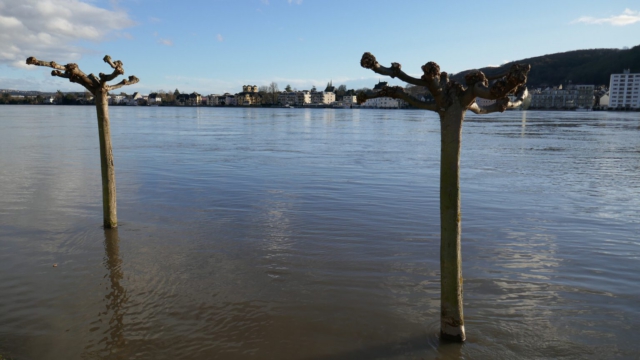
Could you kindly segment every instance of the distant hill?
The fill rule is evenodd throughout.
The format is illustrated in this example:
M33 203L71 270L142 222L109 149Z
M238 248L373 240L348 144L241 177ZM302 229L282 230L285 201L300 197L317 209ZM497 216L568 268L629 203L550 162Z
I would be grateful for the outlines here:
M602 85L608 86L611 73L622 73L623 69L631 69L631 72L640 72L640 44L630 49L599 49L579 50L546 55L509 62L499 67L488 67L479 69L489 76L505 72L513 63L529 63L532 67L526 84L530 88L567 84L570 80L573 84ZM452 76L457 80L463 82L463 78L467 71Z

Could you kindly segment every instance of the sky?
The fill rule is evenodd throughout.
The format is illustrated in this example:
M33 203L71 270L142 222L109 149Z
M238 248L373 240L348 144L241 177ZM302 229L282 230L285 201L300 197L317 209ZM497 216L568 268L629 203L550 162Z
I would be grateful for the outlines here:
M74 62L86 73L112 72L102 59L106 54L123 62L126 76L135 75L141 82L117 91L149 93L159 90L206 94L236 93L242 91L242 85L266 85L275 81L282 90L288 85L296 89L324 88L329 80L336 86L343 84L350 88L372 87L380 80L401 86L399 81L382 77L359 66L363 52L372 52L383 66L398 61L406 73L420 76L420 66L430 61L436 61L443 71L451 73L542 55L581 49L633 47L640 44L640 2L619 0L597 1L574 0L517 2L509 1L476 1L382 0L212 0L208 1L120 0L0 0L0 89L51 91L83 91L82 86L50 75L51 69L25 65L28 56L63 64Z

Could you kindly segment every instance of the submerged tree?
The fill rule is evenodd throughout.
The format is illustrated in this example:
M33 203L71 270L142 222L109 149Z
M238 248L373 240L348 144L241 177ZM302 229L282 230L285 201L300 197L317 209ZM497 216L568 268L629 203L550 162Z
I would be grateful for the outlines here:
M415 107L436 112L440 116L441 130L440 205L441 233L440 256L441 284L441 336L445 339L459 341L465 340L462 298L461 243L461 225L459 171L462 124L467 110L480 114L499 112L519 106L527 95L526 80L531 66L526 64L514 64L507 73L487 78L483 72L477 70L471 71L465 76L466 86L448 78L448 74L440 71L439 65L430 61L422 67L423 74L420 79L412 77L402 71L400 63L392 63L390 68L381 66L372 54L366 52L361 59L361 66L379 74L396 78L413 85L426 87L434 98L436 103L428 103L417 99L408 94L400 86L386 86L376 93L359 93L357 99L360 104L371 98L388 97L404 100ZM477 97L496 101L488 106L479 106L476 102ZM508 95L515 95L515 101L510 101ZM489 86L491 79L495 81Z
M123 64L120 60L113 62L108 54L103 60L115 70L110 74L99 73L99 78L93 74L85 75L74 62L62 66L53 61L47 62L30 57L26 60L27 64L54 68L50 75L69 79L69 81L82 85L94 96L96 105L99 135L102 180L103 214L105 228L117 228L116 194L115 173L110 132L108 106L108 92L125 86L137 83L139 79L132 75L113 86L106 83L124 74Z

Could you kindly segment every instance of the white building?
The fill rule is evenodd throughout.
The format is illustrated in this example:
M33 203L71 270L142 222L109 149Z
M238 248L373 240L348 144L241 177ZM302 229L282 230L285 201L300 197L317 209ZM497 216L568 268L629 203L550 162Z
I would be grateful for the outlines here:
M143 98L143 96L138 92L134 92L134 94L129 97L129 95L126 99L126 100L121 101L121 103L125 103L127 105L133 106L137 106L139 103Z
M399 108L399 101L390 97L381 97L379 98L375 98L366 100L361 106L367 108ZM388 85L388 83L379 81L379 83L374 86L373 91L376 92L380 91Z
M154 105L162 103L162 98L160 94L156 93L152 93L150 94L149 94L147 99L148 105Z
M348 95L344 95L342 100L342 104L345 106L349 106L356 105L357 103L357 98L356 96Z
M295 94L297 94L297 98L296 105L303 105L310 104L311 102L311 95L309 91L305 90L303 91L299 91Z
M113 104L119 104L125 101L126 97L122 95L110 95L108 102L110 105Z
M328 105L334 102L335 102L335 94L332 92L319 92L315 91L317 92L311 92L311 103L317 105Z
M606 93L600 97L599 105L603 108L607 108L609 105L610 100L610 96L608 92Z
M634 74L630 73L630 69L625 69L622 74L612 74L610 78L609 95L609 109L638 109L640 106L639 90L640 84L640 73Z
M366 100L361 106L367 108L396 108L400 107L397 100L389 97L382 97L378 98L375 98Z

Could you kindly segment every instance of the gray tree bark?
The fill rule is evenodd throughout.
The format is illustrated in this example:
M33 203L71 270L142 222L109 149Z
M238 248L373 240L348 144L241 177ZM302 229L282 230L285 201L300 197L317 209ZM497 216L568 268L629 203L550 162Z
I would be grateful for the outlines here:
M438 112L441 123L440 213L441 227L440 262L441 290L441 338L461 342L466 340L463 311L463 286L461 249L460 157L462 126L466 111L470 110L478 114L501 112L520 105L527 93L525 84L530 65L514 65L507 73L489 79L480 71L472 71L465 76L466 87L454 81L450 80L446 72L440 72L439 66L431 61L422 67L424 75L420 78L415 78L403 72L399 63L394 63L388 68L380 65L372 54L366 52L361 59L361 66L370 69L379 74L397 78L410 84L426 87L435 99L435 104L421 101L404 92L403 87L387 86L373 94L359 93L357 99L360 104L370 98L389 97L405 100L414 107ZM476 97L496 100L494 104L486 107L480 107L476 102ZM508 94L516 94L516 101L509 101ZM489 80L496 81L489 86Z
M110 74L99 73L99 78L93 74L86 75L73 63L60 65L52 61L48 62L31 57L26 60L26 64L53 68L51 75L68 79L72 82L80 84L93 94L96 104L99 135L102 182L103 212L103 224L105 228L117 228L117 210L116 193L115 172L109 122L108 101L108 92L119 88L123 86L138 83L139 79L133 76L111 86L106 83L125 73L120 60L113 62L108 54L103 60L111 66L114 71Z
M441 333L443 338L459 341L464 341L466 337L464 328L462 294L461 227L461 211L459 167L460 160L461 138L462 123L464 118L464 110L459 106L451 106L441 117L441 152L440 175L440 210L441 232L440 257L441 283Z
M103 223L105 228L113 228L117 227L117 201L115 171L111 138L108 105L108 93L100 90L95 95L98 124L102 185L103 209Z

